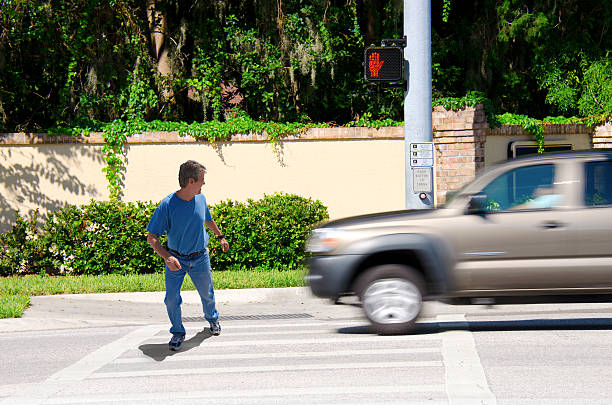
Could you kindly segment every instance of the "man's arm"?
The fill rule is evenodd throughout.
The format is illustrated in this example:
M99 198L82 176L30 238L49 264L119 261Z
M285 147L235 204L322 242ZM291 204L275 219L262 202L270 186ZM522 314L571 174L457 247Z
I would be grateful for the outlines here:
M205 221L205 224L217 237L222 236L222 232L219 229L215 221L211 220L212 221ZM220 240L221 247L223 252L227 252L229 249L229 245L224 236Z
M159 241L158 236L149 232L147 236L147 241L153 249L164 261L170 270L175 271L181 269L181 265L177 258L173 256L163 247Z

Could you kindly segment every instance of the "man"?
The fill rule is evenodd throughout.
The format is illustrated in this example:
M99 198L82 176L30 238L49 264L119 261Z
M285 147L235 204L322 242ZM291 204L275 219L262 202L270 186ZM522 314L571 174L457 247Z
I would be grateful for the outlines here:
M229 245L213 219L208 208L205 196L201 194L206 168L198 162L190 160L180 165L179 176L180 189L164 198L156 209L147 227L148 234L147 240L156 253L165 260L165 281L166 293L164 302L172 325L170 331L172 337L169 343L169 350L179 350L185 337L185 329L182 322L180 289L185 275L189 274L200 296L205 318L210 324L210 330L213 335L219 335L221 331L215 301L209 256L207 248L208 238L205 226L211 230L220 241L223 252L229 251ZM158 241L165 231L167 235L167 249Z

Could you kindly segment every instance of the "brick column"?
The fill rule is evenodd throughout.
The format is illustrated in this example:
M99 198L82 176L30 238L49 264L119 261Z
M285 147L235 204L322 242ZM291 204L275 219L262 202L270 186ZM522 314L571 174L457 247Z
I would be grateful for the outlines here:
M486 134L489 129L483 105L478 105L457 111L448 110L439 106L435 107L432 114L433 138L436 157L436 201L438 205L445 201L447 192L457 190L465 184L473 180L478 170L484 167L484 147Z
M611 122L595 127L593 134L592 141L593 147L594 149L601 148L612 148L612 122Z

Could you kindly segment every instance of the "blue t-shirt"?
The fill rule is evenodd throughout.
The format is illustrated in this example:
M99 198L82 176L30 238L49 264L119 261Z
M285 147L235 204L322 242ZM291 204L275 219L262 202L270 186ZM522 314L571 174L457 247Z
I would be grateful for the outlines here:
M168 247L183 254L188 254L204 250L208 243L209 238L205 228L205 221L213 221L204 194L196 194L191 201L185 201L178 197L175 192L163 199L155 211L147 227L147 231L158 236L162 236L166 231L168 242Z

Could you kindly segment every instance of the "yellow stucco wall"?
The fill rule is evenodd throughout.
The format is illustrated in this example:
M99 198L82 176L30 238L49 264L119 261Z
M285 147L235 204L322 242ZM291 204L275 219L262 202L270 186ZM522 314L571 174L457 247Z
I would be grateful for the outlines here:
M14 224L14 211L18 210L22 214L27 214L30 210L39 209L41 214L58 209L68 203L79 204L86 203L91 199L107 199L106 180L101 170L103 165L101 146L83 145L50 145L16 146L0 146L0 231L4 231Z
M272 144L260 134L235 135L232 142L221 144L216 149L207 143L173 133L143 133L130 137L127 149L124 201L157 201L178 188L178 169L180 164L189 159L200 160L208 169L204 191L211 205L227 199L242 201L277 192L292 193L319 200L326 205L332 218L389 210L403 209L405 205L404 133L402 127L368 128L313 128L305 133L283 141L280 154L275 153ZM83 204L92 199L103 200L108 198L107 182L103 172L102 134L90 134L88 138L58 137L21 133L17 134L0 134L0 233L14 225L14 209L24 214L37 208L44 214L70 204ZM536 142L519 126L505 126L490 130L485 122L472 123L484 119L484 112L472 108L462 112L436 111L435 125L437 148L449 157L451 167L436 168L437 199L441 190L457 189L457 176L472 177L479 158L477 152L483 148L475 133L486 136L484 143L484 163L488 165L506 160L509 143L516 141ZM598 136L592 139L590 130L583 125L547 125L545 132L545 142L573 143L575 149L591 149L592 143L608 146L611 132L608 128L594 131ZM454 187L439 187L449 183Z
M508 159L508 146L515 142L519 142L522 144L528 144L537 145L537 143L532 135L494 135L490 134L486 136L485 147L485 166L492 165L504 161ZM591 136L588 134L570 134L548 135L545 135L545 144L571 144L574 150L584 150L592 148L591 141Z
M197 160L207 167L206 185L203 190L211 204L228 199L243 201L249 198L257 199L266 194L277 192L292 193L319 200L329 208L330 217L335 218L371 212L404 208L404 139L373 139L369 140L315 140L283 142L281 155L276 154L269 142L239 142L221 145L218 151L206 143L162 144L132 144L128 145L124 197L125 201L147 200L157 201L178 188L178 169L180 164L189 159ZM107 183L102 170L104 165L100 145L78 145L46 144L27 146L0 146L0 232L8 229L14 222L13 210L18 209L22 214L38 207L42 214L69 204L83 204L92 199L108 199Z

